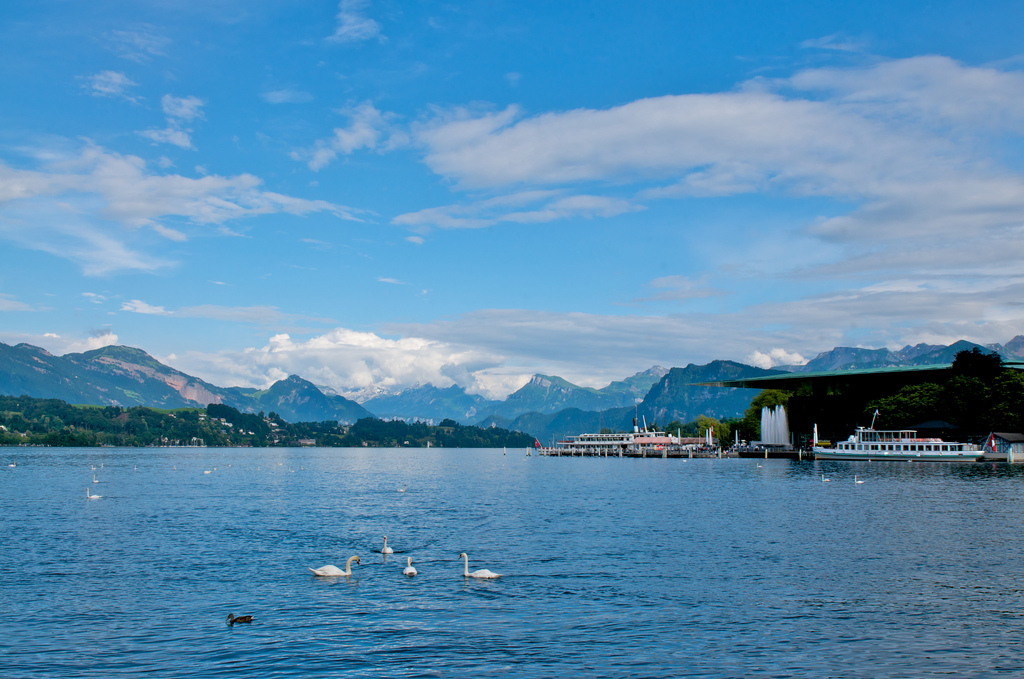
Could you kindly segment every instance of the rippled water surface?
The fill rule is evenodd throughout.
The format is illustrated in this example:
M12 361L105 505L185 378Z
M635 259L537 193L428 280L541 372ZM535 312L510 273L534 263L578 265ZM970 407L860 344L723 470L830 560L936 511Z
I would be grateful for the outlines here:
M526 676L655 677L706 676L895 677L1019 675L1024 669L1024 529L1024 470L1010 466L889 463L823 463L764 460L653 460L525 457L525 450L341 449L0 449L0 675L23 677L131 676L396 677ZM362 557L350 578L315 578L307 566L340 565L352 554ZM470 569L485 568L504 574L498 581L465 580L457 553L470 555ZM227 613L255 615L253 624L226 625ZM401 575L408 556L420 572L412 579ZM379 554L385 533L396 554ZM86 486L102 499L86 501Z

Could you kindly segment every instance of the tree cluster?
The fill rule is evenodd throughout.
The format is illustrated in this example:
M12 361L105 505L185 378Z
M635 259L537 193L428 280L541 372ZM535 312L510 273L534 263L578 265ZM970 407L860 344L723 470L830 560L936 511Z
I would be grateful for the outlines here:
M1002 368L999 355L983 353L976 349L959 352L955 358L950 379L943 384L928 383L903 387L895 394L869 401L864 409L863 418L869 420L877 409L879 415L875 427L889 429L908 428L923 422L934 420L947 422L975 435L995 431L1024 432L1024 375L1020 371Z
M448 419L435 427L420 423L386 422L372 418L362 419L350 427L334 422L287 423L275 413L244 413L227 405L211 404L205 409L161 410L143 407L122 408L118 407L74 406L59 400L24 397L0 396L0 445L91 446L293 446L307 445L328 446L365 446L522 447L533 445L533 436L498 428L466 427Z

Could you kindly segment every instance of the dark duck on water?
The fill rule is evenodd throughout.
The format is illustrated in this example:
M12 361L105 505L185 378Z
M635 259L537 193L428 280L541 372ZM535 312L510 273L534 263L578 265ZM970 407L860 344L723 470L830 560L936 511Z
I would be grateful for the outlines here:
M235 623L250 623L254 620L252 615L235 616L232 614L228 614L227 621L229 625L233 625Z

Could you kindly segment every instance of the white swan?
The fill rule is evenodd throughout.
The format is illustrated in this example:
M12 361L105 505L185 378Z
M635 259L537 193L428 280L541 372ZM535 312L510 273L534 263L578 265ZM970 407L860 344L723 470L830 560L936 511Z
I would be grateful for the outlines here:
M93 494L90 494L90 490L88 487L86 490L86 496L88 500L102 499L102 496Z
M403 574L407 576L413 576L417 575L417 571L411 564L411 557L407 557L407 567L403 570Z
M400 489L398 489L398 492L402 492L402 493L406 492L407 484L406 484Z
M855 484L862 484L865 482L862 480L858 480L857 476L855 474Z
M16 462L8 464L9 469L10 468L15 468L16 466Z
M346 569L342 570L334 565L326 565L317 569L309 568L309 570L318 576L330 577L335 576L352 576L351 566L352 562L360 563L360 560L358 556L350 556L346 563Z
M821 476L823 484L825 482L829 482L830 480L830 479L825 477L823 473Z
M381 551L382 554L393 554L393 549L387 545L387 535L383 536L384 541L384 545Z
M94 484L99 483L97 479L96 478L95 474L93 474L93 482Z
M501 574L495 573L485 569L469 572L468 567L468 555L465 553L460 553L459 558L464 558L464 577L468 577L482 579L491 579L501 577Z

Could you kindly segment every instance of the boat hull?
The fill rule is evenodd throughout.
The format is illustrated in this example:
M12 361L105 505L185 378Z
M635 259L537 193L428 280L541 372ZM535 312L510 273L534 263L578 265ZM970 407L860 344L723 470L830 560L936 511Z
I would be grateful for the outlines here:
M980 459L983 451L970 451L940 454L936 453L895 452L877 451L840 451L828 449L814 448L814 459L819 460L879 461L937 462L974 462Z

